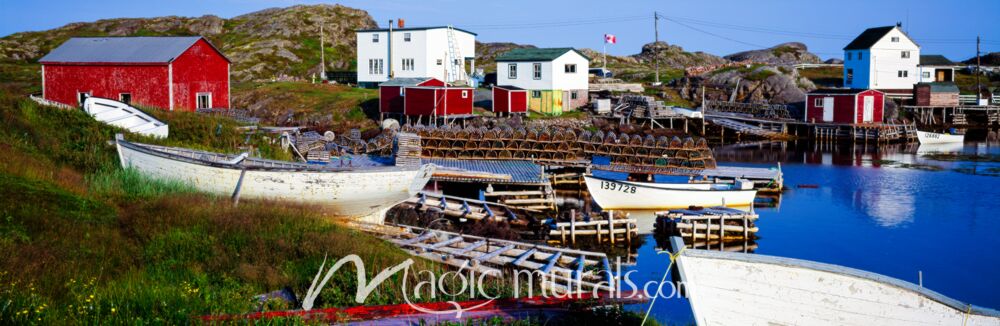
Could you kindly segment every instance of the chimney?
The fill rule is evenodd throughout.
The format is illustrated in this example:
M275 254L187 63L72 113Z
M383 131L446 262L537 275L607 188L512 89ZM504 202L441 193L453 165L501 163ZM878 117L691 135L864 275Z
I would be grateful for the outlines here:
M902 26L902 22L897 22L896 25L896 27L901 28Z
M400 19L397 19L398 23L398 28L405 28L405 24L403 19L402 18L398 18Z

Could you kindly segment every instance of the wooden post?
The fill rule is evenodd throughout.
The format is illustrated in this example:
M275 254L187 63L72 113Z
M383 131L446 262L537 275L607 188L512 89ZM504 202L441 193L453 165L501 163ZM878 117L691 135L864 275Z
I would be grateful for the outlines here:
M721 216L720 214L720 222L719 226L720 228L719 232L720 246L720 250L724 250L724 230L726 214L722 214Z
M743 237L745 241L748 240L749 240L748 235L748 222L747 218L748 218L747 214L743 214L742 223L743 221Z
M608 213L607 221L608 219L609 231L610 237L609 237L611 245L615 245L615 238L613 218L613 211L608 210L607 215Z
M561 242L564 246L566 243L566 239L565 228L564 226L560 226L559 228L560 230Z
M602 228L601 224L596 224L597 233L596 234L597 239L596 239L598 244L600 244L602 239Z
M570 226L571 230L570 231L571 242L574 246L576 244L575 240L576 236L576 226L575 209L571 209L570 214Z

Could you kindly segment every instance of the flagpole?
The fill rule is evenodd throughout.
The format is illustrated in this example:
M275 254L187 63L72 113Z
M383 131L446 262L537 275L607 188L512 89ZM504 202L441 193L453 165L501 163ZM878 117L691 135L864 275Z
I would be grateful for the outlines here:
M605 39L603 43L603 48L604 52L603 57L603 68L606 72L607 54L607 36L605 36Z

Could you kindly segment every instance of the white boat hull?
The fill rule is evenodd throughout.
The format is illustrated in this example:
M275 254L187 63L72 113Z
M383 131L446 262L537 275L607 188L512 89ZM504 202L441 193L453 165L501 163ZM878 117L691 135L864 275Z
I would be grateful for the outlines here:
M800 260L752 254L685 249L676 261L697 325L711 325L1000 325L1000 312L967 305L916 285L882 275L839 266ZM677 239L672 239L672 243L684 243Z
M964 135L954 135L948 134L927 132L921 131L917 131L918 138L919 144L935 144L956 143L960 143L964 142Z
M596 203L604 210L614 209L659 210L682 208L687 208L691 206L731 206L735 207L752 205L757 191L753 189L719 189L719 185L707 184L665 184L622 181L601 178L587 175L585 179L588 191Z
M158 120L139 110L124 103L108 99L93 97L87 97L83 104L84 111L100 122L119 127L133 133L160 138L166 138L169 132L169 128L167 124Z
M322 205L327 213L334 216L351 217L376 217L392 206L406 200L422 189L433 173L433 164L407 169L393 167L339 171L320 171L277 169L247 169L240 190L240 198L274 199ZM189 160L180 160L164 156L157 152L148 150L154 146L135 144L118 141L118 150L122 166L132 168L157 179L182 181L204 192L226 196L233 195L239 182L242 171L239 166L226 167ZM381 224L381 220L365 220Z

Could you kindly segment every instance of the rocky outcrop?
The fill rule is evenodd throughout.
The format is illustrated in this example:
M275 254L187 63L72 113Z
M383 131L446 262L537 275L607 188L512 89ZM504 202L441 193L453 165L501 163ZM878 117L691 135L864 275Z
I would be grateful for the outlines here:
M1000 66L1000 52L992 52L980 56L980 64L986 66ZM977 62L977 57L973 57L969 59L962 62L971 65L975 65Z
M754 50L735 53L725 56L726 59L733 61L747 61L757 63L763 63L771 65L781 65L788 66L803 63L819 63L823 61L815 54L809 53L806 45L798 42L790 42L788 43L783 43L767 49Z
M536 48L532 45L525 45L508 42L493 42L481 43L477 41L475 45L475 58L477 67L483 68L486 70L491 71L495 70L495 58L501 54L514 49L523 48Z
M841 59L836 58L832 58L825 61L823 62L826 64L842 64L845 62Z
M89 23L72 23L59 28L47 31L16 33L0 39L0 61L35 61L69 38L77 36L158 36L201 35L208 39L233 61L232 76L234 81L268 80L276 78L285 79L309 79L311 75L320 72L319 27L321 23L325 31L327 70L353 70L356 45L354 30L378 26L367 12L339 5L300 5L284 8L267 9L227 19L209 15L200 17L176 17L107 19Z
M719 100L729 100L730 93L719 93L718 90L725 90L729 92L736 87L738 100L750 102L764 102L786 104L791 104L805 101L805 93L818 88L809 80L799 75L796 70L781 66L752 65L744 68L720 70L697 77L684 78L676 83L683 98L693 101L700 101L700 92L701 86L716 91L714 95L706 97L710 99Z

